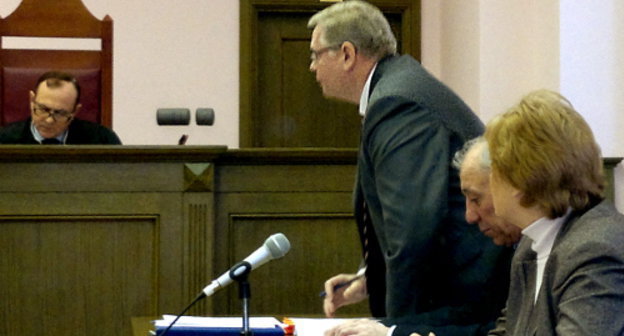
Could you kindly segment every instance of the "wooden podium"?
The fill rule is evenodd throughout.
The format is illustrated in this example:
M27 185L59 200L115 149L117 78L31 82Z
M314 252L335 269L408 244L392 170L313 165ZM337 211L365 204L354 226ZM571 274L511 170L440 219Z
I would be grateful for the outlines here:
M137 323L133 318L178 313L213 279L258 248L272 233L283 232L290 240L292 248L284 258L273 261L252 272L249 278L252 294L249 313L256 316L308 316L322 314L321 300L318 295L326 278L340 272L354 271L360 262L360 247L351 213L356 156L356 150L276 149L231 150L218 146L0 146L0 335L92 335L96 329L99 335L131 335ZM230 286L199 302L187 315L240 316L241 309L236 286ZM340 310L343 316L365 316L368 310L366 303ZM613 186L611 169L622 159L604 159Z
M100 335L132 335L132 317L178 314L210 281L256 249L273 233L282 232L289 238L293 249L283 258L269 263L250 274L252 294L250 312L255 315L273 316L319 314L322 310L319 292L325 279L335 273L354 270L360 261L360 248L351 213L351 196L355 171L356 150L231 150L216 146L57 146L0 146L0 268L0 334L90 335L96 329ZM188 315L238 316L241 312L235 286L230 286L198 304ZM344 313L365 313L368 307L363 304Z

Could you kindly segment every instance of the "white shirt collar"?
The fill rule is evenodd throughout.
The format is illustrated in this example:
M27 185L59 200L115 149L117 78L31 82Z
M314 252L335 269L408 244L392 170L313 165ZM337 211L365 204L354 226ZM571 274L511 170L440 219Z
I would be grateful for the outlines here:
M44 138L38 131L34 124L34 122L31 122L30 130L35 140L40 143L44 140ZM65 144L66 138L69 130L65 130L65 131L55 138L58 140L63 144Z
M524 229L522 230L522 234L527 236L533 240L531 249L538 254L538 259L540 254L549 254L552 248L555 239L563 224L571 211L571 208L569 208L564 216L553 219L543 217L534 222Z
M375 64L371 70L368 77L361 94L359 108L359 113L361 116L365 116L368 105L368 103L370 92L370 87L372 79L372 77L376 69L377 65L377 63L375 63Z
M544 271L546 263L549 257L556 238L563 225L571 212L571 208L568 209L565 215L554 219L543 217L534 222L524 229L522 230L522 234L532 239L531 249L536 252L537 256L536 283L534 302L538 301L537 300L542 281Z

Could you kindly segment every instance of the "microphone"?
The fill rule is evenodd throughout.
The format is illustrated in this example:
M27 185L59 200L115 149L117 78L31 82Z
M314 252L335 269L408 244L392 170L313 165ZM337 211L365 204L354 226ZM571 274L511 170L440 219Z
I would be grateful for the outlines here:
M207 286L203 290L204 296L211 296L219 289L228 285L239 277L244 276L252 270L257 268L271 260L283 257L290 249L290 242L283 233L277 233L272 235L265 241L263 245L238 264L234 265L230 270L224 273L218 278L214 280Z
M234 280L240 280L252 270L262 265L271 260L283 257L290 249L290 243L284 234L280 233L276 233L271 236L265 241L263 245L242 261L234 266L227 272L222 275L207 286L203 290L168 326L162 333L157 333L158 336L165 336L171 328L178 320L182 316L197 302L205 297L210 296L219 289L228 285Z

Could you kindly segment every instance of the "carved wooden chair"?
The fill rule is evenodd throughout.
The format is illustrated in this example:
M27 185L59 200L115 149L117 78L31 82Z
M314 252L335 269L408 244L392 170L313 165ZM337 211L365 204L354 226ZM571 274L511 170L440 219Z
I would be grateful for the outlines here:
M82 109L76 117L112 127L112 67L113 21L107 14L101 21L92 15L80 0L23 0L14 12L5 18L0 18L0 84L0 126L26 118L30 115L29 92L35 88L36 81L40 75L49 70L61 70L73 74L78 80L81 86L81 99ZM77 49L51 48L33 48L30 44L42 39L55 42L62 42L68 39L97 39L101 41L100 48ZM6 38L20 40L28 37L28 47L5 48Z

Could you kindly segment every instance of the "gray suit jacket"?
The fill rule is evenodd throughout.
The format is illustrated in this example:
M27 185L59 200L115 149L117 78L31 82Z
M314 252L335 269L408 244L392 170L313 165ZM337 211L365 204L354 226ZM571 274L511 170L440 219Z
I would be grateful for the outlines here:
M397 335L413 331L427 332L433 326L461 325L466 326L494 321L504 304L508 283L506 277L509 267L509 254L481 234L476 226L465 223L465 200L460 190L458 172L450 165L454 154L468 140L481 134L484 126L466 104L446 86L428 73L416 60L409 56L396 56L380 60L372 79L370 98L362 133L362 138L358 161L358 176L355 194L355 214L363 241L363 210L361 204L366 201L374 233L368 236L367 285L372 313L378 317L387 316L400 326ZM469 335L465 330L455 335Z
M624 335L624 217L607 201L603 201L588 210L573 212L558 234L544 270L544 275L537 301L534 305L535 274L533 266L535 255L531 256L530 240L525 238L521 240L512 263L511 285L506 311L489 335L595 335L606 336Z

